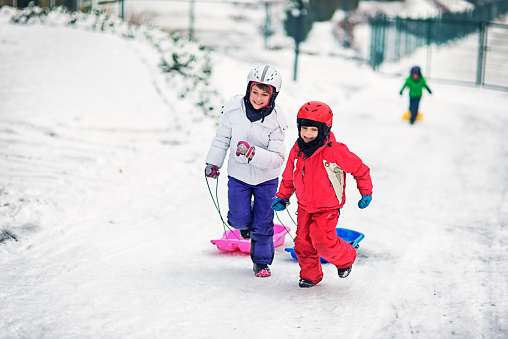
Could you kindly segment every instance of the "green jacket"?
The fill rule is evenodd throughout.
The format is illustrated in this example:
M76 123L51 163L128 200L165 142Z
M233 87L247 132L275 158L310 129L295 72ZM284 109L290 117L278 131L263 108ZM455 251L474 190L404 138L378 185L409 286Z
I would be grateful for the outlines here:
M432 93L426 82L422 75L419 80L415 81L409 76L406 80L400 92L402 95L402 93L407 86L409 89L409 96L412 98L417 98L422 97L423 92L423 88L424 88L430 93Z

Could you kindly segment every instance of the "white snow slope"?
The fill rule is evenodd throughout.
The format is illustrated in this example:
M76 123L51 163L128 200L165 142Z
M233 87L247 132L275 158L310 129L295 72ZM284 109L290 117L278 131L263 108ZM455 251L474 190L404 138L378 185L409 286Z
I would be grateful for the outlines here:
M298 108L308 100L324 100L335 112L333 132L370 166L374 185L373 203L363 211L356 207L359 196L352 177L348 177L348 200L337 226L365 233L352 274L346 279L339 279L335 267L324 264L325 279L313 289L298 288L298 265L283 248L293 246L287 235L285 245L277 248L271 278L254 278L248 254L220 252L209 240L220 238L223 228L209 195L203 173L204 158L215 132L215 119L201 118L189 102L177 98L157 68L158 56L148 45L114 35L62 27L0 25L0 232L7 230L18 239L0 242L0 338L294 338L345 338L506 338L508 334L508 142L508 95L504 92L429 83L434 94L423 96L421 108L425 120L411 126L400 118L407 108L407 96L397 95L405 78L386 78L359 64L331 56L300 55L298 81L292 81L293 55L291 50L267 51L260 48L213 53L214 83L223 99L244 91L246 73L257 64L273 64L285 77L278 103L285 111L290 127L287 134L288 151L296 139L295 119ZM225 169L218 181L223 215L227 210ZM286 225L296 230L286 214L279 214ZM296 200L292 200L291 213L295 211Z

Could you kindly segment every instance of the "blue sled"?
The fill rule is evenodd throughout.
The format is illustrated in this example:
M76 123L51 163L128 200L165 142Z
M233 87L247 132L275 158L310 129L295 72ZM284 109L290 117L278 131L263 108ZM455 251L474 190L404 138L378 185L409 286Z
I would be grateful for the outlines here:
M342 239L347 242L351 243L352 247L353 246L356 250L358 246L360 241L365 237L364 234L353 230L341 228L336 228L337 235ZM294 247L290 247L292 248L285 248L285 251L290 253L293 258L297 259L297 257L294 251ZM320 256L320 260L323 264L329 262L321 257Z

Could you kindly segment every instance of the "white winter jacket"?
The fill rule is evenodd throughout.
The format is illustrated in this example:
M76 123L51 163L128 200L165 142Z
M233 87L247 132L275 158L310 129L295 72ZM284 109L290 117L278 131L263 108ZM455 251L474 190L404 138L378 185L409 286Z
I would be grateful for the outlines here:
M261 121L251 122L247 117L243 95L235 95L223 106L223 113L216 134L206 158L206 163L222 167L228 148L230 152L228 166L228 175L248 184L255 185L279 177L285 157L285 145L284 141L287 125L282 110L276 105L273 111ZM255 148L255 154L250 163L243 155L235 156L238 141L245 141Z

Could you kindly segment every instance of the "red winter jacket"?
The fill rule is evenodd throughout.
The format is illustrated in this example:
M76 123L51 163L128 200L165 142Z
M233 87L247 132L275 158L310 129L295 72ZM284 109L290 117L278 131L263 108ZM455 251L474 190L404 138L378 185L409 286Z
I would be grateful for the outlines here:
M372 183L369 169L358 156L353 153L342 143L337 142L331 131L330 136L323 146L314 152L311 157L305 159L305 154L299 151L297 142L292 148L289 155L277 196L283 199L289 199L293 192L296 192L299 206L303 208L309 213L323 212L329 210L342 208L345 202L345 189L346 185L345 174L350 173L356 179L358 189L361 195L372 195Z

